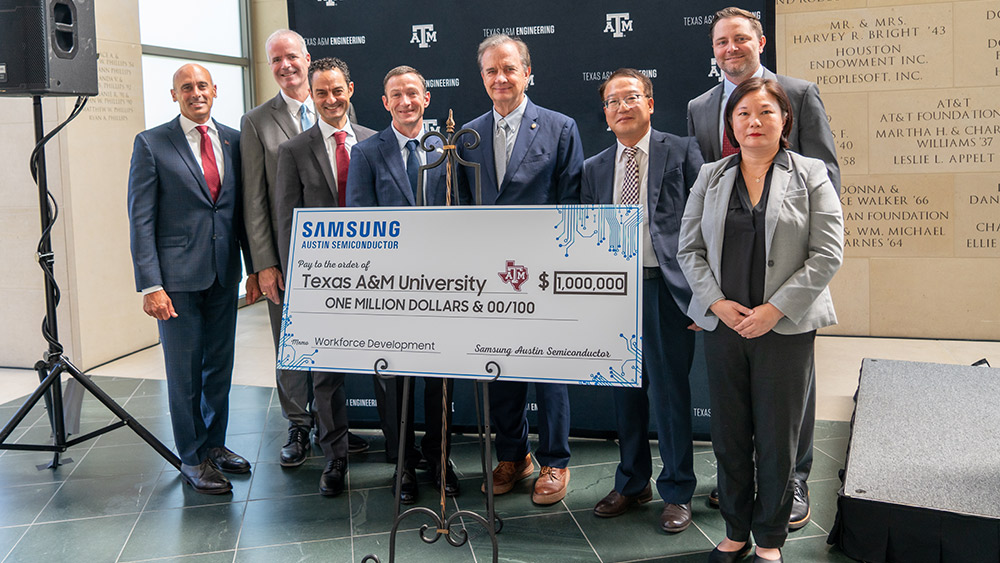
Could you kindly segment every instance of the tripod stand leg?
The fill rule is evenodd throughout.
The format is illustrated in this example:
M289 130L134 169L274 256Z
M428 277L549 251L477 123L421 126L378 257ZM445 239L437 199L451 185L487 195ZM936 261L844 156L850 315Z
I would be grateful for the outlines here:
M57 374L47 374L41 382L40 386L36 389L8 422L0 433L0 444L4 443L14 430L24 419L28 413L45 394L51 384L52 379L59 376Z

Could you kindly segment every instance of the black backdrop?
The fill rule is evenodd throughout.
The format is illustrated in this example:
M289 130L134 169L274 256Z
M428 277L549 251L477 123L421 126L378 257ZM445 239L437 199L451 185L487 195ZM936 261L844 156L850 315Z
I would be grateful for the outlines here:
M381 102L382 80L388 70L402 63L419 69L428 81L432 101L425 115L429 127L443 128L450 108L459 127L492 108L478 72L475 50L484 37L500 32L523 38L532 53L532 72L527 93L535 103L573 117L578 123L586 157L594 155L615 141L603 118L597 87L611 72L620 67L632 67L645 72L653 80L655 104L653 127L664 131L686 136L686 102L718 83L709 34L713 12L733 4L731 0L602 1L598 0L508 0L497 2L457 0L287 0L290 27L304 36L313 59L334 55L348 63L356 91L352 100L360 124L381 131L391 121ZM615 428L613 409L607 408L606 390L571 386L574 435L609 435ZM709 408L700 338L691 376L696 437L708 438ZM372 425L377 421L369 378L353 376L347 379L351 422ZM471 384L460 382L456 388L455 425L467 427L474 425ZM773 0L747 0L739 6L757 13L765 23L765 35L773 37ZM774 60L772 43L763 57L764 64Z

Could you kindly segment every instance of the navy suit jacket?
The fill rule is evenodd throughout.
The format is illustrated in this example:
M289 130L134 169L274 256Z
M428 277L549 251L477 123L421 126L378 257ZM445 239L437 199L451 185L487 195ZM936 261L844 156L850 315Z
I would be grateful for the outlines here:
M647 218L652 244L662 274L671 294L681 311L687 312L692 292L676 259L681 222L690 190L698 176L703 161L697 140L692 137L679 137L652 129L650 136L647 188ZM581 197L584 204L613 204L616 144L586 160L584 164Z
M376 135L360 142L353 147L347 183L346 204L351 207L398 206L414 206L416 203L396 136L391 125ZM445 175L447 163L442 164L425 172L424 183L425 205L445 205ZM428 164L433 164L441 156L440 149L442 143L439 138L431 136L428 140L429 145L436 147L437 151L426 154ZM452 204L459 204L453 193Z
M280 144L278 148L278 160L276 178L276 209L278 230L277 235L278 249L282 272L286 272L294 208L338 207L338 193L330 160L318 121L310 129ZM352 128L359 142L374 135L376 131L352 123Z
M482 201L483 205L554 204L576 204L580 202L580 180L584 158L578 129L574 120L562 114L537 106L529 99L526 106L503 181L498 191L493 149L494 124L492 110L463 126L478 131L481 143L474 149L464 148L464 138L459 139L459 152L463 159L481 164ZM460 166L459 182L460 192L474 197L474 169Z
M235 286L241 280L240 246L247 250L242 218L240 142L240 132L215 122L222 147L224 167L223 180L217 201L213 202L203 173L180 125L179 118L140 133L135 138L128 182L128 206L130 222L130 240L137 291L159 285L168 293L198 291L208 289L217 278L222 286ZM246 252L247 269L252 272L249 256Z

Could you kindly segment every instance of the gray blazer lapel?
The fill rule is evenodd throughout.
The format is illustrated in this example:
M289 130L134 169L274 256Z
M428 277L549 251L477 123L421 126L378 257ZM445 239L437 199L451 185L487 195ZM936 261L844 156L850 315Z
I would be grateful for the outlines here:
M771 245L778 218L784 203L792 175L790 170L778 165L773 165L773 169L771 183L769 190L767 206L765 217L765 245L766 255L770 256Z
M333 173L331 166L330 156L327 151L325 141L323 138L318 122L308 131L309 139L309 145L326 182L329 189L335 201L337 200L337 188Z
M723 90L723 85L720 83L713 91L708 106L709 111L708 120L709 125L708 132L713 161L718 160L722 158L721 140L719 134L721 125L720 121Z
M737 163L729 163L732 165L726 167L717 181L712 183L716 187L706 194L705 211L705 222L713 227L712 237L706 236L707 257L715 272L720 272L721 260L726 218L728 213L728 207L736 177L740 169ZM711 201L708 200L711 194Z
M286 136L289 139L295 136L299 133L298 128L288 111L287 104L279 92L270 102L271 115L277 124L279 128Z

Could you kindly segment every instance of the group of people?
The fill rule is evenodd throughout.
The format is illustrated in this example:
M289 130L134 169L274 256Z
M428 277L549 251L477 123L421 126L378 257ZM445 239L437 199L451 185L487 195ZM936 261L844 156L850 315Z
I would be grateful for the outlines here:
M616 143L586 161L574 119L534 104L525 93L532 67L526 43L505 35L490 36L480 44L476 61L493 108L462 127L475 129L482 140L476 148L460 147L462 159L481 164L482 205L629 204L642 206L643 297L642 388L613 390L620 452L614 487L593 509L597 517L614 517L652 499L653 464L646 431L653 415L662 467L654 482L663 505L658 526L667 533L681 533L691 525L691 501L695 488L689 379L697 330L704 330L719 488L710 497L726 520L726 537L708 557L714 563L742 560L756 542L755 561L779 561L786 534L810 521L807 476L811 465L815 406L814 331L836 321L827 285L842 262L843 228L834 142L816 84L773 74L759 63L765 40L758 18L739 7L718 11L711 28L713 51L724 80L688 104L688 138L652 130L653 82L635 69L617 69L599 88L600 101ZM442 167L419 173L427 155L418 145L431 96L421 72L409 66L394 67L384 76L382 100L392 122L380 132L358 125L350 102L355 90L347 64L337 58L311 59L301 35L282 29L269 36L265 48L279 94L244 115L239 133L210 119L217 88L205 68L186 64L174 74L172 94L182 115L135 137L128 196L135 278L147 314L157 319L166 363L170 411L183 479L201 493L227 493L232 487L223 472L247 472L251 464L225 446L241 252L248 272L247 302L266 299L277 348L293 209L307 207L444 205ZM565 384L536 384L538 423L535 450L529 448L526 383L492 383L490 401L498 462L493 471L493 494L506 494L539 471L530 490L534 504L554 504L565 498L570 478L570 405ZM279 455L282 467L300 466L308 455L312 430L326 460L318 489L329 497L343 492L349 452L366 450L368 443L349 432L343 373L276 371L277 389L289 436ZM423 377L426 431L418 449L410 419L400 452L396 448L403 400L401 379L372 378L389 462L403 458L399 499L403 504L417 501L417 467L430 468L436 489L458 496L460 484L449 460L450 432L442 436L442 394L451 381ZM469 205L474 171L465 168L458 176L452 200Z

